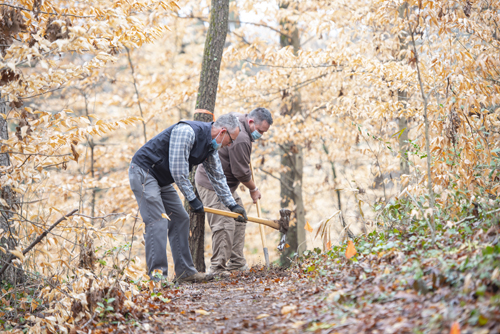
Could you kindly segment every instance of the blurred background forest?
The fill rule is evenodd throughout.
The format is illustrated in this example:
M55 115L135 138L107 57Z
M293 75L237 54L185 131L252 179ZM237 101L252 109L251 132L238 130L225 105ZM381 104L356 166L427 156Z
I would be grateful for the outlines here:
M229 28L221 66L215 116L231 112L247 113L258 106L270 109L276 121L269 132L254 146L253 157L264 217L274 219L283 205L296 210L297 243L289 253L317 247L328 249L350 238L399 225L408 228L417 220L432 238L437 227L469 215L498 207L500 139L500 4L493 0L379 1L299 1L281 2L232 0L229 4ZM67 280L86 268L105 275L126 267L125 275L138 280L145 272L142 239L143 226L128 181L128 165L134 153L149 139L180 119L193 119L211 4L205 1L109 1L21 0L2 2L0 27L1 75L0 129L2 135L0 160L2 261L15 254L14 264L31 276ZM258 227L250 222L245 250L250 265L264 262ZM79 211L55 228L29 252L22 251L60 217L74 209ZM266 229L272 261L278 262L278 232ZM244 190L242 199L250 215L257 216L250 197ZM207 225L205 259L211 257L210 230Z

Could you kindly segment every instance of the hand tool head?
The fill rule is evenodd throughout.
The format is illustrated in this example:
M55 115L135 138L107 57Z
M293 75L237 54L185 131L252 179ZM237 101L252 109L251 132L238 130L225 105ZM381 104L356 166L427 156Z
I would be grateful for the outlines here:
M289 224L290 220L291 210L287 209L281 209L280 212L280 219L275 221L279 224L280 228L281 229L279 229L282 234L282 236L280 242L278 246L278 250L281 251L284 249L286 242L286 234L289 228Z
M277 248L280 253L285 248L286 242L286 234L282 234L282 236L279 244Z
M279 220L275 220L275 222L279 224L279 230L282 234L286 234L289 228L290 217L291 215L291 210L287 209L281 209L280 212L280 218Z

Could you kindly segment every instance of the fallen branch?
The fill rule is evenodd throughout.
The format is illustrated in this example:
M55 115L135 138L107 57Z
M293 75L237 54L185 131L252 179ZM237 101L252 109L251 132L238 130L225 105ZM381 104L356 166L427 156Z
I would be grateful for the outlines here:
M90 219L105 219L112 216L127 215L127 213L111 213L104 216L98 216L94 217L82 214L75 214L75 216L79 216L84 217ZM138 216L131 216L131 217L136 219L141 218Z
M74 209L74 210L67 214L62 217L58 220L39 236L21 253L24 255L26 254L37 244L53 229L68 217L72 216L74 213L78 211L78 209ZM1 277L16 256L12 254L11 254L4 265L0 271L0 277Z
M452 224L455 226L460 225L462 223L479 217L475 216L468 216L455 223ZM498 212L500 212L500 209L496 209L488 212L483 213L483 215L486 215Z

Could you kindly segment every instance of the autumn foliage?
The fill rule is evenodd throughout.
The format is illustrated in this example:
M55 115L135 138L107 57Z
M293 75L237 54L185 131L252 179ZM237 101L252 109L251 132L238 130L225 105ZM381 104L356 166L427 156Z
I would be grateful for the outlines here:
M245 113L258 106L269 108L276 119L270 131L253 148L256 176L262 193L262 209L271 217L286 200L290 209L296 209L298 204L279 196L288 172L300 166L282 166L282 156L301 156L301 183L292 182L287 188L301 187L304 215L305 246L338 255L343 260L321 258L327 271L339 269L357 279L367 273L375 281L391 276L401 262L428 282L412 284L394 277L387 289L406 300L417 300L400 291L414 289L419 299L430 285L435 293L443 286L463 292L465 302L493 293L500 282L474 273L464 259L474 253L485 272L494 272L497 250L491 245L496 235L500 187L500 3L496 1L441 0L433 1L296 1L271 3L254 0L230 2L229 32L222 60L215 115L236 111ZM106 301L129 319L144 319L145 302L161 298L142 293L155 293L145 274L141 237L144 227L128 185L127 166L136 149L178 119L193 119L210 3L186 0L94 1L83 2L19 0L0 3L0 253L3 267L10 260L9 276L2 276L1 325L15 327L20 311L31 331L63 332L86 325L88 329L108 314ZM439 272L431 254L424 273L418 264L428 246L441 250L446 261L459 263L460 273ZM479 314L489 314L489 304L481 300L472 325L483 323ZM297 267L314 277L320 264L302 264L295 258ZM32 287L32 291L10 279L16 269ZM258 262L253 236L249 233L247 255ZM37 239L60 218L75 209L79 210L59 223L43 239ZM395 249L395 237L409 243L404 250ZM439 329L447 331L454 319L447 319ZM278 242L278 232L267 231L269 239ZM363 298L369 287L352 292ZM454 322L449 333L460 333L460 327ZM269 245L272 261L280 255ZM374 272L364 271L363 257ZM342 301L347 293L332 296ZM380 266L392 265L390 273Z
M354 246L354 243L350 240L349 239L348 244L345 254L346 258L349 259L353 257L357 252Z

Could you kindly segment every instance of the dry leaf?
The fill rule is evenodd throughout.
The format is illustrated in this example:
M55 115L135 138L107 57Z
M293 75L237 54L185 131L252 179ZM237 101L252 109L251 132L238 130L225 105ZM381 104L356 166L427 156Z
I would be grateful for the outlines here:
M73 159L77 162L78 162L79 157L79 153L76 150L75 146L72 143L71 146L71 150L73 155Z
M257 320L265 318L271 316L268 314L261 314L257 316L256 319Z
M464 280L463 290L466 294L467 293L471 291L472 275L470 272L469 274L467 274Z
M491 280L493 281L498 279L500 275L500 271L498 267L497 268L496 267L491 275Z
M313 232L313 228L312 227L307 220L305 227L304 226L305 230L306 230L311 233Z
M2 198L0 198L0 205L4 206L5 207L10 208L10 207L6 201Z
M460 334L460 326L458 322L454 322L452 325L450 330L450 334Z
M195 313L202 315L208 315L211 313L209 312L208 312L202 309L198 310L196 310Z
M339 291L335 291L331 293L330 293L326 299L326 301L331 302L337 302L342 299L344 295L344 291L342 290L337 290Z
M169 216L165 213L160 214L162 215L162 219L163 218L170 220Z
M281 314L284 315L285 315L294 311L298 308L297 307L296 305L286 305L288 306L283 306L281 310Z
M129 309L133 309L135 306L135 305L131 300L127 299L124 302L124 306Z
M9 250L11 253L17 257L22 261L24 261L24 256L22 252L18 250Z
M299 328L303 326L303 325L307 323L308 322L302 321L298 321L296 322L291 326L294 328Z
M350 239L348 242L348 247L347 247L345 255L347 258L348 259L352 258L353 256L357 254L357 252L354 246L354 244Z

